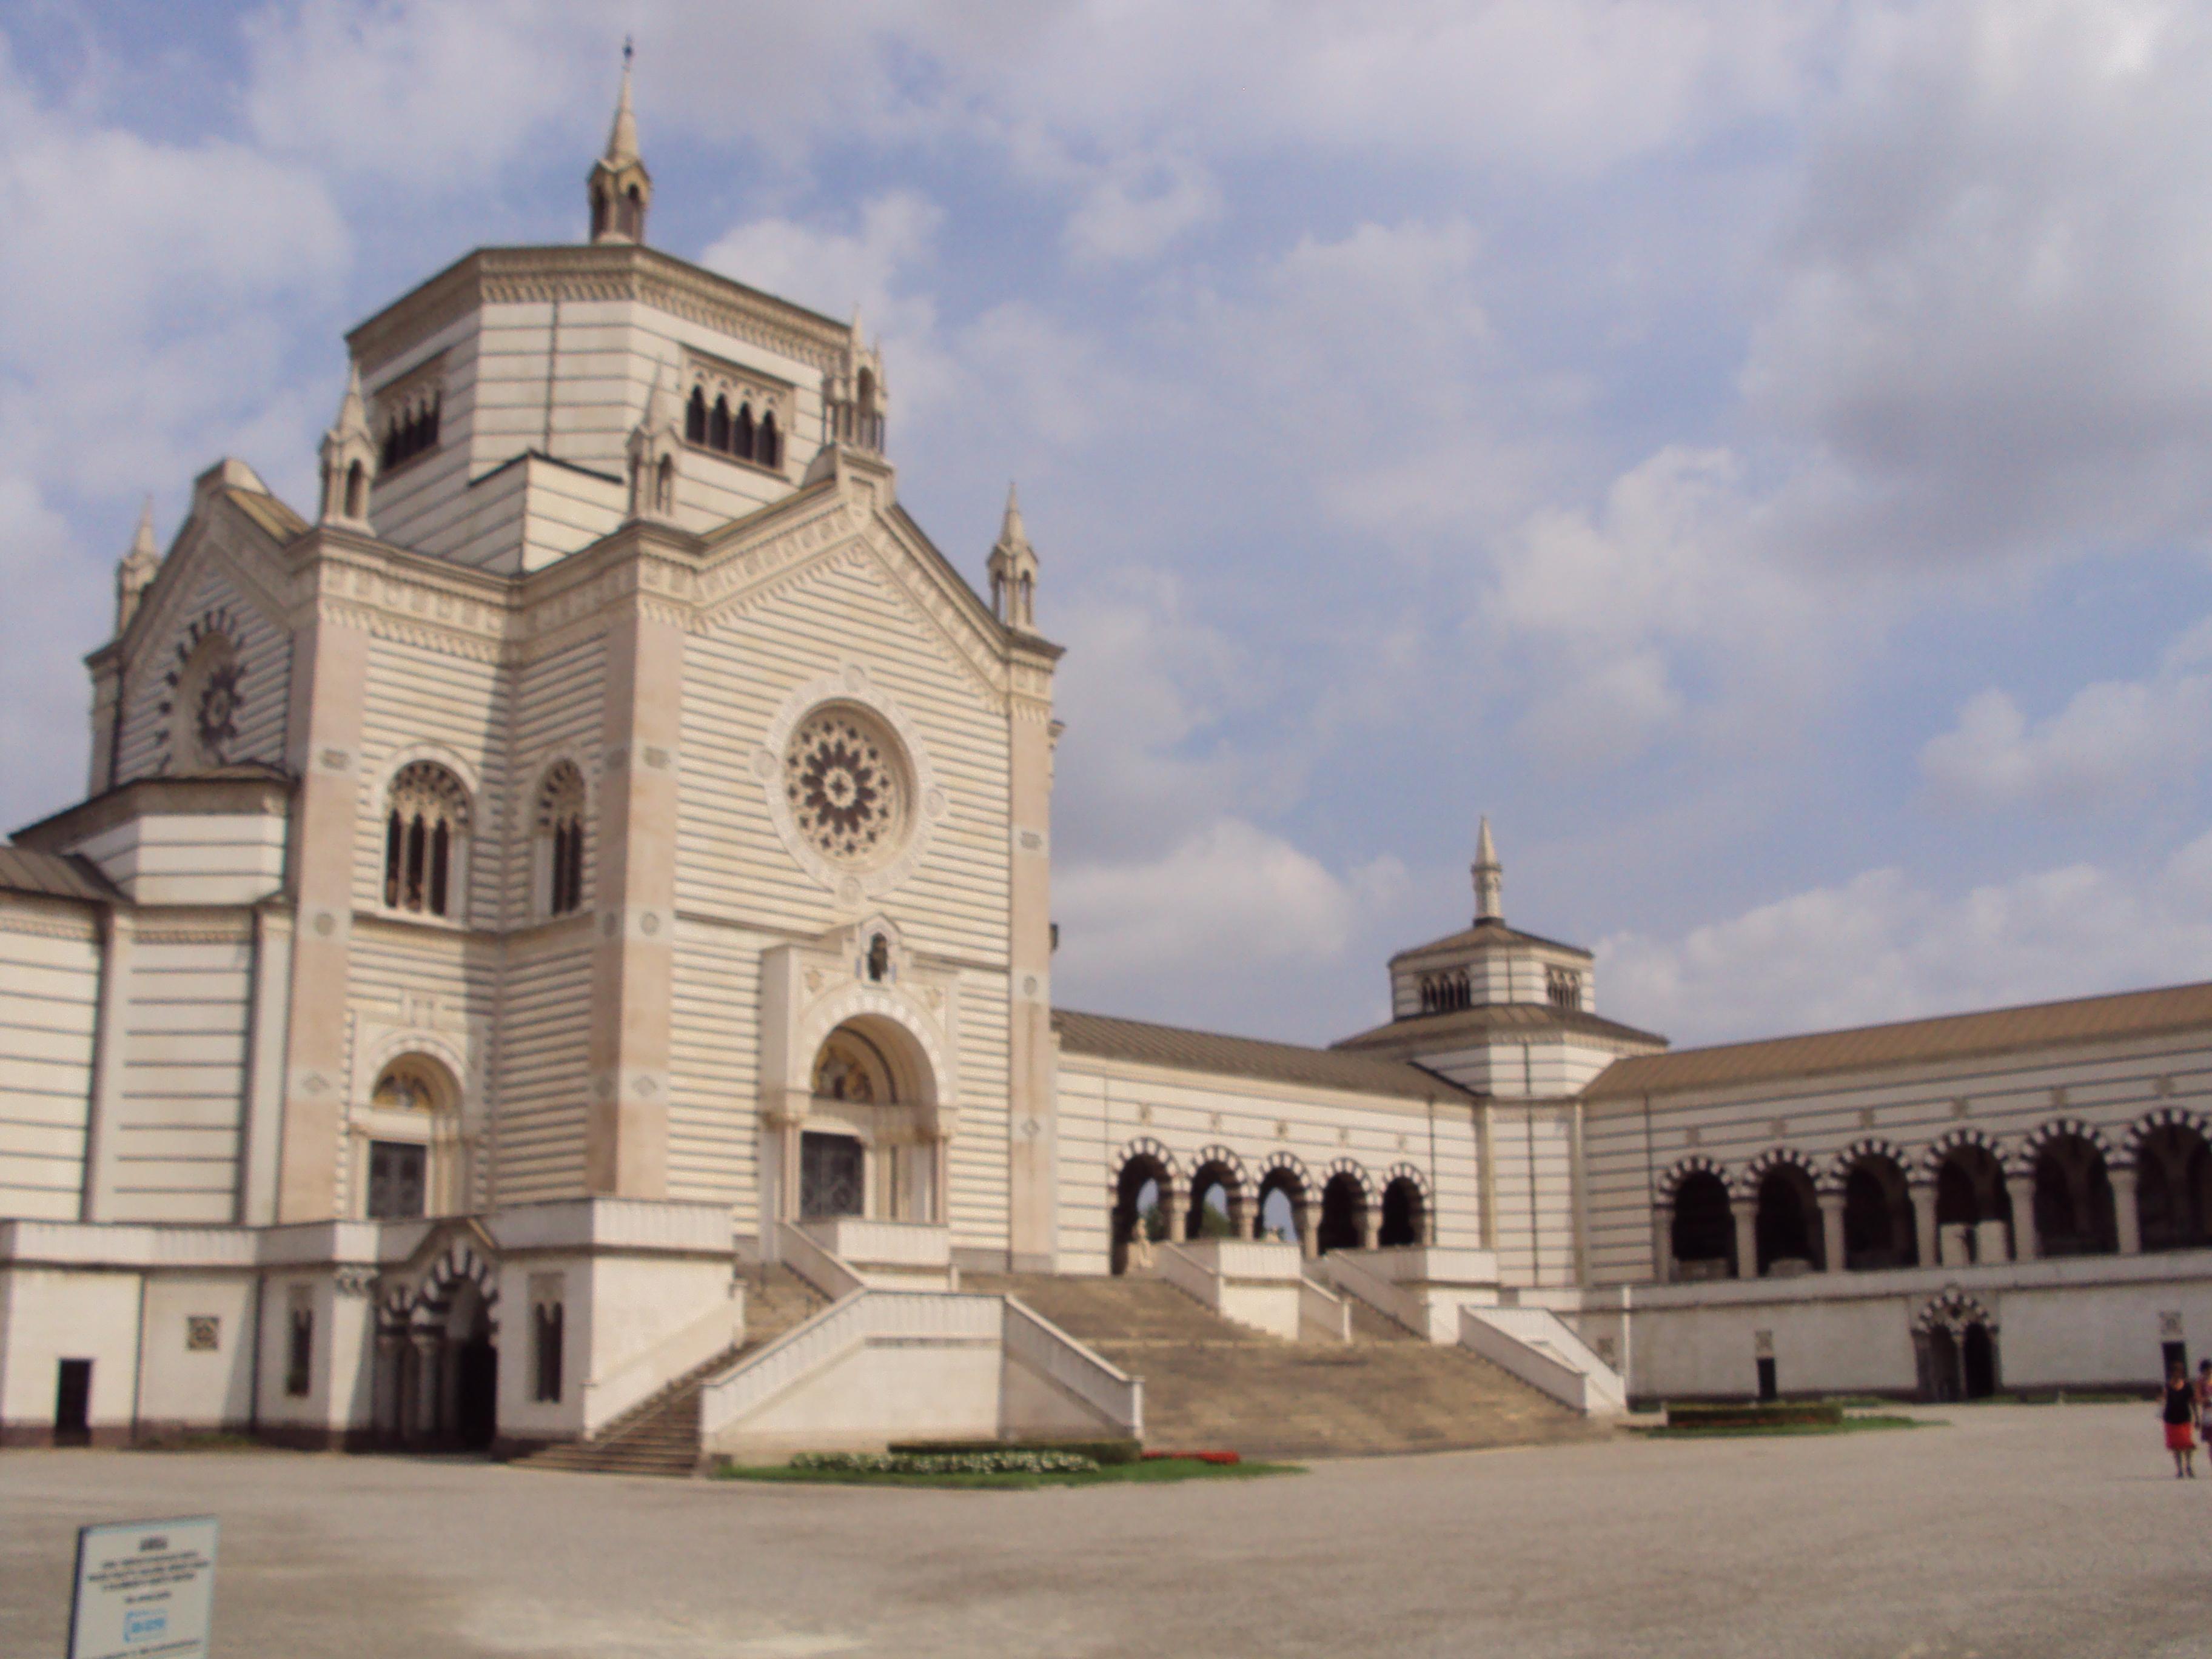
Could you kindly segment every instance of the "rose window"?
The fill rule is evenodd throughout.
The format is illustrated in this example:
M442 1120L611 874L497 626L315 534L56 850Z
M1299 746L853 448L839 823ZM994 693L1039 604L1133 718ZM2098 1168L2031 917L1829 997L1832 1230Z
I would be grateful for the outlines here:
M817 713L799 726L784 761L786 795L800 836L832 860L857 865L870 865L890 854L896 846L905 815L907 788L903 764L893 739L866 716L848 708L834 708Z

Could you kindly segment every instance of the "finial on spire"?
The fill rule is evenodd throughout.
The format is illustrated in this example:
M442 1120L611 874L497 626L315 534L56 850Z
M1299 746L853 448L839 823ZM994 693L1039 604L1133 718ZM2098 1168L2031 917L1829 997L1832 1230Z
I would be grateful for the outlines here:
M149 491L144 498L129 556L158 560L159 553L154 526L154 498Z
M646 212L653 188L640 151L632 96L633 42L626 36L617 101L605 153L593 167L587 185L591 212L592 240L596 242L643 242Z
M992 587L993 608L1002 622L1030 633L1035 631L1034 606L1039 560L1026 535L1015 486L1011 481L1000 535L987 564Z
M1497 854L1486 815L1480 817L1475 861L1472 867L1477 904L1475 921L1502 921L1502 868Z

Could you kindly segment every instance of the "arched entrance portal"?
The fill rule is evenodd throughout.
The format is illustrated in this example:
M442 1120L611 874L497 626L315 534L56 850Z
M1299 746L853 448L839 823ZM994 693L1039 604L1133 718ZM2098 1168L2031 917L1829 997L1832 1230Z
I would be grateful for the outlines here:
M493 1265L468 1242L458 1240L431 1256L410 1285L405 1276L385 1290L379 1308L374 1420L386 1443L406 1447L489 1449L497 1435L498 1331L496 1276Z
M845 1021L830 1031L812 1056L805 1122L785 1145L785 1156L794 1161L787 1190L787 1212L804 1221L848 1217L925 1223L940 1222L945 1213L947 1113L939 1113L932 1066L918 1042L892 1018L872 1014Z
M1697 1169L1684 1174L1674 1187L1669 1241L1678 1279L1687 1281L1736 1276L1736 1237L1730 1196L1723 1179L1712 1170Z
M1977 1298L1954 1291L1930 1299L1916 1319L1914 1335L1922 1400L1939 1403L1990 1397L2002 1387L1996 1322Z

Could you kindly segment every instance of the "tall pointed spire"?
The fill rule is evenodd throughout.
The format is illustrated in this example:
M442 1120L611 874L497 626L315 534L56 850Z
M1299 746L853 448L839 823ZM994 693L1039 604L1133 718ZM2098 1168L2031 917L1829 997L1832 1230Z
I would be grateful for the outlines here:
M650 177L641 157L632 96L633 44L626 39L618 98L605 153L594 165L587 180L592 241L642 243L652 189Z
M1030 632L1035 632L1034 607L1039 560L1027 537L1015 485L1011 482L1000 533L987 563L992 588L994 610L1004 623Z
M131 548L118 564L116 579L117 594L116 632L119 635L125 631L137 610L144 592L157 575L161 559L153 522L153 499L150 493L145 500Z
M623 48L623 62L617 106L603 160L615 168L640 160L632 94L632 67L634 57L634 42L626 37Z
M1480 822L1475 861L1472 868L1477 902L1476 922L1502 921L1502 869L1497 854L1486 814Z

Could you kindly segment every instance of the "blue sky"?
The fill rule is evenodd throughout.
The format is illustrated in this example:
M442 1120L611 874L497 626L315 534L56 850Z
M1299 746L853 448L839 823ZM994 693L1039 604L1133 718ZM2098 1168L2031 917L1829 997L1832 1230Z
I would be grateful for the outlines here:
M1057 995L1067 1005L1321 1041L1381 1018L1389 951L1463 924L1475 815L1494 819L1515 922L1598 948L1601 1009L1694 1042L2212 975L2212 14L2199 5L2032 0L1455 0L1455 3L714 3L53 4L0 4L0 817L19 824L74 799L83 776L84 653L109 624L111 572L147 491L166 539L201 465L237 453L299 503L343 379L343 328L475 244L573 240L629 30L658 245L881 332L902 499L972 580L1013 477L1044 563L1040 623L1066 645L1056 832Z

